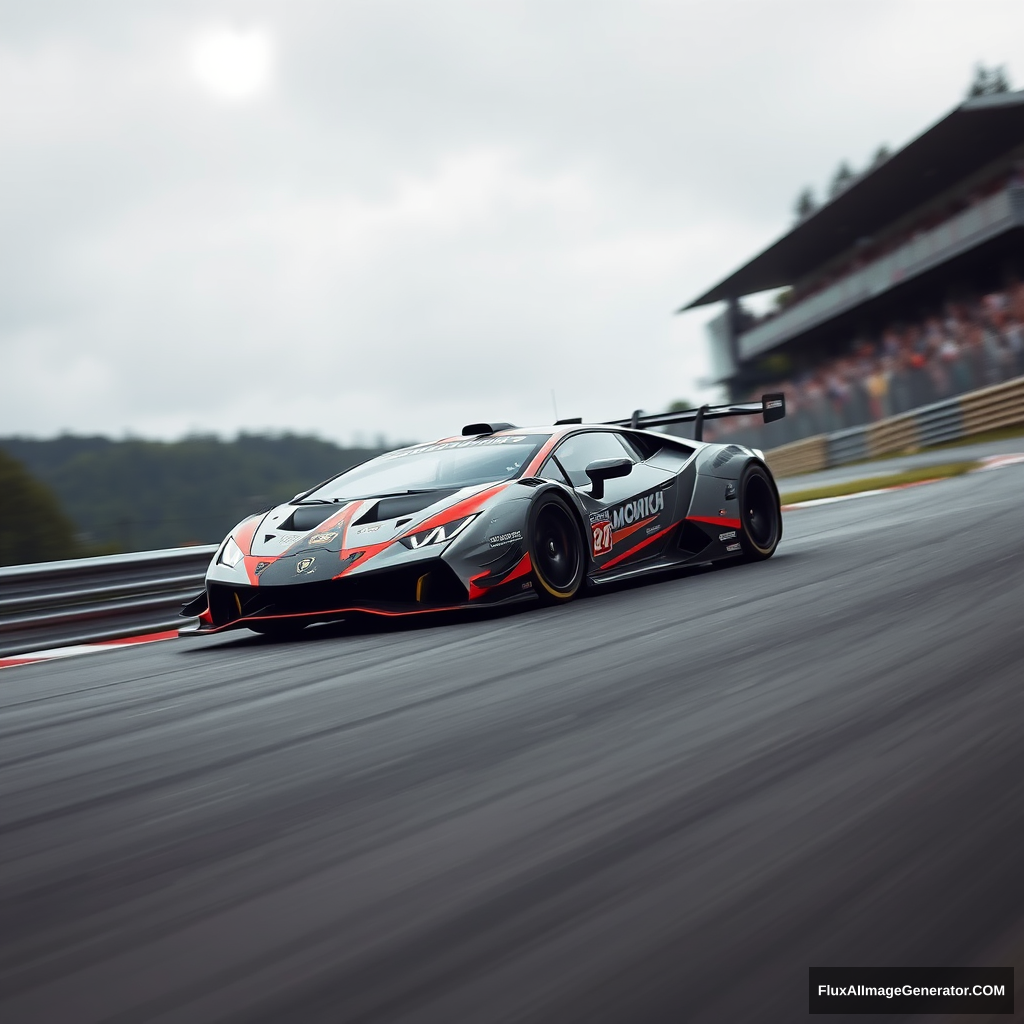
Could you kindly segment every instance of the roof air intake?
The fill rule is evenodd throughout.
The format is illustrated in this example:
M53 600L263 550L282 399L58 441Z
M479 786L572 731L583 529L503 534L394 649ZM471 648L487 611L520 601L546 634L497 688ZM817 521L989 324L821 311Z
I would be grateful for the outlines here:
M505 422L495 422L493 423L475 423L464 426L462 430L462 435L467 436L491 434L504 430L515 429L515 425Z

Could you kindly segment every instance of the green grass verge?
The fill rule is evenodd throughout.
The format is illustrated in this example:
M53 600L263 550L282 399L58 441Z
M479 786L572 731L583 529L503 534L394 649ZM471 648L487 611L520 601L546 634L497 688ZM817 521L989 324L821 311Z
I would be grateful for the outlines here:
M830 497L834 497L887 487L961 475L975 468L979 464L974 461L965 461L934 466L920 467L906 472L869 477L837 484L781 493L782 504L788 504Z

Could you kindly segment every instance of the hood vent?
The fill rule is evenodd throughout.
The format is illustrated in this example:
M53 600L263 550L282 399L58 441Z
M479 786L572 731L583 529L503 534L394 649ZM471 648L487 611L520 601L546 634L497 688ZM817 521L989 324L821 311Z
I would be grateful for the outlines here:
M356 520L353 525L358 525L388 520L418 512L456 493L461 488L451 488L426 491L405 495L399 495L381 498Z
M326 520L334 516L343 508L345 504L335 504L319 504L299 506L282 522L275 527L275 531L292 531L304 533L309 532Z

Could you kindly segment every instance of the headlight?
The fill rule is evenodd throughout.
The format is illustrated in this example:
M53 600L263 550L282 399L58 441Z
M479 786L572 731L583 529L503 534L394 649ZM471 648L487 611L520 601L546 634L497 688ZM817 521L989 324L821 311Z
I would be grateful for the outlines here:
M412 549L418 549L426 546L448 542L460 533L476 518L479 513L475 513L468 516L453 520L447 523L401 538L401 543Z
M218 563L226 565L233 568L244 558L243 553L233 538L229 536L224 544L218 557Z

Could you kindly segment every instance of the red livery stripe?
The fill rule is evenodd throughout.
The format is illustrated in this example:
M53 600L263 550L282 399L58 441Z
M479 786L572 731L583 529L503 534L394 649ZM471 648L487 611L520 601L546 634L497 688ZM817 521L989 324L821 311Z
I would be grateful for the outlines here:
M673 523L668 526L640 542L621 554L604 563L600 568L606 569L622 561L659 538L675 527L679 523Z
M403 536L407 537L439 526L477 511L492 497L510 485L506 481L485 489L460 501L438 513L422 523L417 525Z
M716 517L688 516L689 521L705 523L730 529L740 529L742 525L739 519L730 518L722 516Z
M508 575L496 580L488 586L486 580L491 575L489 571L477 574L469 579L469 596L471 601L484 595L488 589L499 586L528 574L532 571L532 563L528 551L523 556L514 568ZM482 585L476 582L479 580L485 581Z

